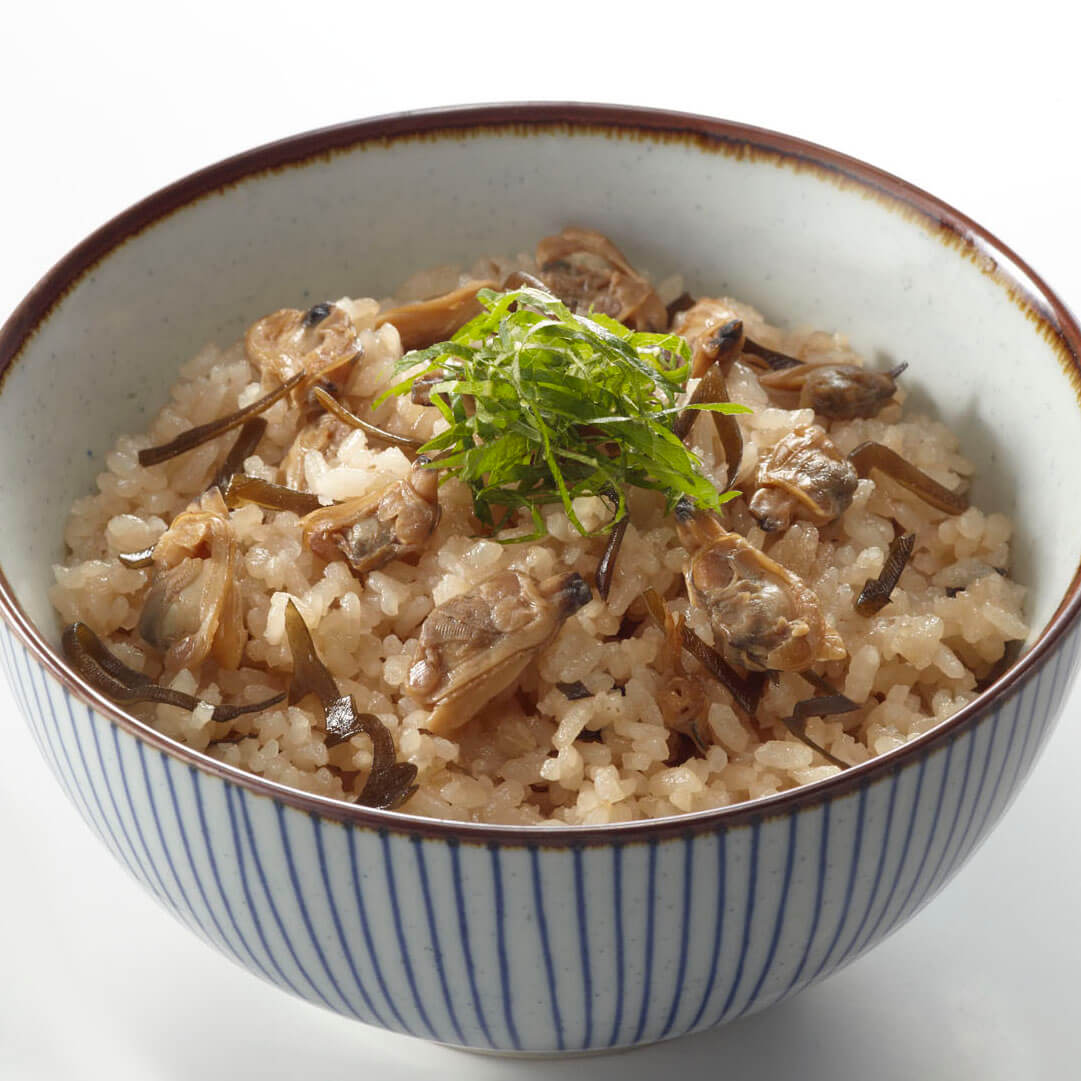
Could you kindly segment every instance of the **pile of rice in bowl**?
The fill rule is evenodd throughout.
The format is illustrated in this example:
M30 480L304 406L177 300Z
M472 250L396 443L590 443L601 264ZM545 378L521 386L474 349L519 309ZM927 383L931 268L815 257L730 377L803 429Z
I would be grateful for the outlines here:
M119 437L93 494L75 501L65 532L67 554L50 596L64 624L86 624L116 659L151 683L194 697L194 708L154 701L124 707L172 739L276 782L332 798L357 801L372 769L374 743L369 730L330 740L328 715L317 693L282 700L295 666L287 622L292 601L336 690L389 733L397 760L417 770L398 809L411 814L489 824L602 824L723 807L820 780L905 744L963 707L1026 631L1022 588L1007 577L1011 523L1001 514L944 511L880 471L849 472L837 514L829 521L796 505L780 529L752 505L777 445L816 429L837 462L868 441L885 445L950 492L964 490L972 470L947 427L924 416L904 417L904 375L865 417L824 417L780 374L796 368L864 365L838 334L781 330L735 300L674 302L680 282L651 285L605 240L583 230L567 230L533 257L485 259L465 273L445 268L410 279L392 301L348 300L263 319L229 349L208 346L183 367L171 398L145 434ZM426 536L359 571L339 546L313 543L300 513L240 499L226 507L213 484L238 436L235 428L158 464L140 465L138 453L257 402L299 370L311 341L337 334L353 351L349 363L300 381L261 413L267 425L240 467L244 475L309 494L309 507L365 499L370 510L416 477L415 448L448 426L441 411L414 393L374 401L401 378L402 348L444 340L478 310L477 282L507 286L509 277L548 288L581 315L601 310L635 328L685 333L696 359L717 346L717 325L742 324L738 347L725 366L727 399L750 408L733 419L743 443L735 462L712 412L696 413L684 441L716 489L742 492L716 512L695 511L698 524L769 557L818 607L804 661L771 665L786 650L728 635L703 598L689 599L687 535L664 491L628 489L627 522L605 600L596 584L614 504L601 494L572 499L582 534L559 501L540 508L545 534L520 543L500 543L535 531L528 513L482 528L468 483L444 474ZM441 606L476 595L495 608L484 583L515 583L506 572L519 572L518 584L570 583L574 599L555 614L511 681L454 713L415 689ZM914 534L910 556L877 612L855 606L868 580L878 578L900 535ZM748 705L679 644L693 634L756 693ZM222 611L207 617L208 568L224 535L232 593ZM217 533L203 531L176 557L172 523L191 509L213 516ZM396 445L321 408L312 392L319 385L355 415L406 442ZM218 704L254 705L278 698L264 709L215 720ZM191 612L161 611L164 574L181 574L164 594ZM468 663L495 665L500 646L487 642ZM845 696L841 712L799 705ZM149 598L158 620L146 622Z

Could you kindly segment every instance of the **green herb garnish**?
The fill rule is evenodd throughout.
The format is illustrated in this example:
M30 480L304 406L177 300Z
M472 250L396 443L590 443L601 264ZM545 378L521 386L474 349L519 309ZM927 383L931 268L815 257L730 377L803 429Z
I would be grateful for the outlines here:
M471 487L477 519L494 529L497 509L529 511L535 530L515 541L535 540L547 531L539 508L559 502L580 534L589 535L572 508L574 498L601 495L616 507L606 532L626 515L625 493L630 486L663 492L670 510L683 495L705 508L717 509L738 493L720 493L700 471L700 463L672 430L690 370L690 348L675 334L634 332L604 314L576 315L552 295L534 287L499 293L482 289L477 295L486 310L463 326L451 340L405 354L396 370L417 369L375 401L409 393L415 382L440 371L445 378L431 386L431 401L450 425L421 448L422 453L438 459L432 464ZM744 406L728 403L703 403L694 407L722 413L749 412Z

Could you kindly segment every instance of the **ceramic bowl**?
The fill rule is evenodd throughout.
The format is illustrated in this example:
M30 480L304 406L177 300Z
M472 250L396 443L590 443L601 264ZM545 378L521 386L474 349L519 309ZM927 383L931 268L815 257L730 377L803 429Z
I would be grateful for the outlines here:
M381 118L299 136L237 156L149 197L78 245L25 300L2 330L0 545L3 666L43 754L69 798L116 858L182 922L240 964L298 996L364 1022L458 1046L506 1052L563 1052L623 1047L713 1027L794 994L874 946L934 896L985 838L1022 784L1054 723L1078 658L1080 506L1064 463L1081 461L1081 333L1061 303L1020 259L965 216L900 180L837 153L774 133L706 118L601 106L535 105L474 108ZM979 470L975 499L1016 519L1015 576L1030 587L1027 613L1034 630L1023 657L973 704L922 738L826 782L728 809L605 828L504 828L441 823L314 798L227 767L143 727L81 681L58 655L58 627L46 597L71 500L89 490L116 433L142 430L188 356L209 339L227 343L264 312L344 293L381 296L418 267L525 248L571 221L606 231L658 277L680 270L692 290L741 296L778 321L843 329L864 354L909 362L912 393L957 430Z

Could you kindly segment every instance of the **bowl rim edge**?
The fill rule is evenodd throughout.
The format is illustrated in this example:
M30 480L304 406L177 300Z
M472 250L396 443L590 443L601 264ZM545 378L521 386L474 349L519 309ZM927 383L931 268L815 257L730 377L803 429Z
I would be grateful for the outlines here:
M251 148L200 169L152 193L100 226L51 267L0 326L0 385L36 331L89 270L128 239L185 207L243 181L259 179L286 167L303 167L326 155L424 137L453 137L464 132L487 132L515 137L552 130L673 137L722 151L759 153L848 182L879 197L891 210L915 213L926 227L944 232L959 248L958 256L990 261L997 284L1029 315L1054 348L1081 404L1081 329L1065 304L1028 264L988 230L937 197L884 170L819 144L757 126L692 113L614 104L547 101L454 106L388 114L306 131ZM0 566L0 614L42 668L59 682L63 689L130 734L175 759L262 796L341 824L458 842L505 846L575 847L660 839L758 823L856 792L946 746L1018 692L1045 664L1081 614L1081 566L1077 567L1059 605L1029 649L972 702L909 743L827 779L731 806L662 818L599 825L527 826L460 822L369 808L297 790L226 764L167 737L128 714L76 675L23 611Z

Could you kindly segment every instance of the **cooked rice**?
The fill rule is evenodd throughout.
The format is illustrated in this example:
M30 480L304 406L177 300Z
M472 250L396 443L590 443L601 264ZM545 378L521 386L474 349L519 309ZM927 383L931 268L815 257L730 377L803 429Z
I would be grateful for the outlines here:
M475 534L469 491L454 479L441 488L442 521L416 565L396 561L359 581L342 561L326 563L303 545L297 516L245 504L231 514L244 553L239 580L249 638L241 669L222 671L211 661L176 676L171 685L209 702L258 702L285 687L291 667L283 614L290 596L301 609L322 660L361 710L377 714L393 735L401 758L417 765L419 789L402 809L413 814L478 822L597 824L704 810L762 797L840 772L783 725L796 703L819 693L799 674L785 673L768 685L753 727L741 721L722 687L703 675L710 745L705 755L668 765L672 749L657 698L664 688L661 630L644 617L641 593L651 585L710 643L709 618L687 605L681 577L685 554L659 497L633 492L632 515L607 603L596 597L568 620L556 640L529 666L515 693L495 702L449 739L426 731L427 714L404 690L421 623L432 608L504 569L526 570L538 577L574 570L591 582L605 539L582 539L557 506L544 512L550 535L538 543L503 545ZM974 508L948 518L887 480L862 479L850 508L828 528L797 521L782 536L766 538L740 500L726 507L726 522L808 583L846 644L849 659L824 666L826 679L862 706L856 713L808 720L805 734L840 760L855 765L924 733L976 697L977 684L1001 661L1008 641L1024 638L1023 588L1007 578L1011 522ZM69 553L50 596L64 623L84 620L126 664L157 678L162 662L134 633L151 572L124 567L116 556L150 546L210 481L235 436L231 434L156 467L140 467L137 452L247 404L263 393L239 343L224 350L209 345L182 368L171 399L144 435L120 437L92 494L75 502L64 534ZM278 782L333 798L353 800L371 763L370 742L363 734L328 750L315 708L281 707L221 724L206 706L192 712L157 704L132 711L178 742ZM845 454L864 440L880 440L951 489L973 472L949 428L924 416L902 418L904 389L876 418L826 424L831 438ZM310 450L295 464L295 478L327 501L359 496L408 473L410 462L399 449L371 449L363 432L342 430L329 451ZM812 411L772 407L752 370L736 362L729 381L731 396L754 410L739 419L746 445L738 484L752 476L759 457L792 429L815 422ZM365 357L345 390L358 412L390 379L402 349L394 327L373 328L380 305L372 300L342 301L361 333ZM755 341L815 362L861 363L838 334L780 331L747 306L734 304ZM916 551L888 605L870 619L856 614L852 603L866 580L880 572L895 522L917 535ZM270 427L244 471L276 482L298 426L283 400L265 414ZM528 256L485 262L464 275L444 267L403 284L397 302L449 290L468 278L533 266ZM375 423L421 439L432 435L437 413L397 397L375 411ZM725 480L709 417L698 419L689 442L720 487ZM600 499L579 499L575 508L586 527L600 526L609 514ZM571 701L556 685L581 681L593 696ZM632 637L618 635L628 613L642 621ZM672 297L681 288L675 280L660 287Z

